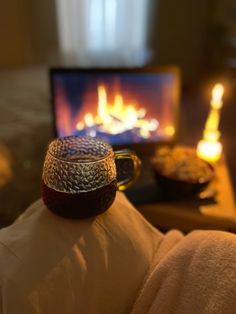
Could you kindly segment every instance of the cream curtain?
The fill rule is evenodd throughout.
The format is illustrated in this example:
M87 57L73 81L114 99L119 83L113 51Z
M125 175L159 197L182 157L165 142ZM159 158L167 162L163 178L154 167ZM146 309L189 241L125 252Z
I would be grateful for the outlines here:
M59 41L61 54L64 59L76 61L82 66L140 66L145 64L150 58L150 53L147 43L149 23L150 0L56 0Z

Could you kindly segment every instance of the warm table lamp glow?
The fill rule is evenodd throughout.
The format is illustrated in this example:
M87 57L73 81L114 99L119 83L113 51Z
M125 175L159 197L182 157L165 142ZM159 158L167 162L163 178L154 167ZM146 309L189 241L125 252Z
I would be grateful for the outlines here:
M220 136L220 131L218 130L220 119L220 111L223 105L222 98L224 91L224 87L220 84L216 84L212 90L211 109L206 122L205 127L203 134L203 139L198 143L197 148L197 154L200 158L205 160L209 162L215 162L219 160L221 156L222 152L222 145L219 140Z

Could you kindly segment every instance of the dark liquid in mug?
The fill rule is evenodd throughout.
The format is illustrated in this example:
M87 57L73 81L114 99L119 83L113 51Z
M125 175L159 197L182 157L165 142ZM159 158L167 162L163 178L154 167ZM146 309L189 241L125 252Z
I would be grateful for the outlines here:
M102 213L106 211L112 204L115 198L116 193L117 189L117 181L115 180L109 184L93 191L85 192L74 194L56 191L50 188L43 183L42 186L42 197L45 204L51 211L58 215L68 218L76 219L77 218L88 218Z

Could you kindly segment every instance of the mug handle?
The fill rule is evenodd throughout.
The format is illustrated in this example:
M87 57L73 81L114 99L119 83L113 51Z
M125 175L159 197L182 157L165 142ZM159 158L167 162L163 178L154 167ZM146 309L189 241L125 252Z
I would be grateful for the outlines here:
M141 162L137 155L133 152L128 150L120 150L118 151L114 151L114 155L116 160L121 159L131 159L133 162L134 168L133 175L130 177L121 181L117 182L118 190L122 191L126 189L131 185L133 184L133 183L139 175L140 173L141 166Z

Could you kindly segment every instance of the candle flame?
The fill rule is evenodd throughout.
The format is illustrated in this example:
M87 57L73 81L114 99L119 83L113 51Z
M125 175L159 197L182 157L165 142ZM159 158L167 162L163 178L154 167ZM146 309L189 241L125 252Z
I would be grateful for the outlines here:
M198 143L197 148L197 156L209 162L215 162L219 160L221 156L222 152L222 145L219 140L220 136L220 131L218 130L220 119L220 110L223 104L222 98L224 91L223 85L218 83L214 87L212 91L211 108L206 122L205 127L203 134L203 139Z
M198 143L197 148L197 153L198 157L209 162L213 162L213 163L219 160L221 156L222 152L222 144L218 141L208 141L202 140Z
M224 88L222 84L217 83L213 88L212 93L212 97L211 106L216 109L220 109L222 106L222 97L224 92Z

